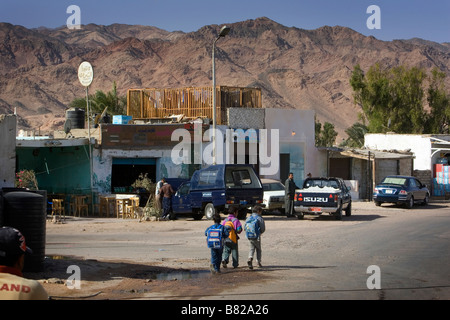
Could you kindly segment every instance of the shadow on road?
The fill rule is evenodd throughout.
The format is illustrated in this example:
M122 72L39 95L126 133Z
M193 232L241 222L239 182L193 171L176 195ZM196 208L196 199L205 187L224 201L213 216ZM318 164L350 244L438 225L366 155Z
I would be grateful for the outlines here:
M348 217L344 215L341 220L338 220L333 216L326 214L321 215L305 215L303 219L291 218L280 216L265 216L263 217L265 221L285 221L287 220L299 223L301 223L304 221L333 221L340 222L353 221L351 222L360 221L372 221L381 218L386 218L380 215L374 214L367 214L361 215L355 214Z
M323 266L305 265L267 265L269 266L265 266L262 268L256 269L254 270L267 271L276 271L280 270L297 269L322 269L335 268L338 266Z
M188 278L190 274L192 278L202 276L202 272L195 270L146 265L120 261L100 261L93 259L85 259L80 257L70 256L49 256L45 258L43 265L43 270L38 272L26 272L25 276L32 279L48 279L53 278L65 280L71 276L72 272L67 272L69 266L78 266L81 271L82 280L93 281L106 281L124 277L138 279L150 279L163 280L170 279L170 274L176 274Z

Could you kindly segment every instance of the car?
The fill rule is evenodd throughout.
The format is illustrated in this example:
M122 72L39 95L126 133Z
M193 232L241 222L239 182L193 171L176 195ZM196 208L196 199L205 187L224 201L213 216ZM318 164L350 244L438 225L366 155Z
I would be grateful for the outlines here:
M285 187L279 180L262 178L261 181L263 188L263 211L271 212L276 210L280 212L280 213L284 213L285 201L284 203L285 195Z
M386 177L374 188L373 199L376 206L380 206L383 203L390 203L403 204L408 208L412 208L415 203L420 203L425 205L429 203L430 192L426 185L420 182L417 178L411 176L391 175Z

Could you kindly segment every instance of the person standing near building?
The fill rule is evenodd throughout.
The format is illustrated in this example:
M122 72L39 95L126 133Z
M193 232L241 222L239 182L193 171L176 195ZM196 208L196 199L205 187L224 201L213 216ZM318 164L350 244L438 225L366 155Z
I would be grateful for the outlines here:
M165 182L163 186L160 189L160 194L163 200L162 203L163 207L163 211L162 218L166 220L167 219L169 219L172 208L171 201L171 199L174 193L175 193L171 185L167 182Z
M288 176L288 178L285 182L285 208L287 218L294 217L294 202L295 190L298 189L294 181L294 176L292 172L290 172Z
M22 272L24 265L25 254L30 254L32 253L31 249L26 246L25 238L17 229L9 227L2 227L0 230L0 300L48 300L49 297L46 291L38 281L23 278Z
M161 200L160 191L161 188L164 184L165 180L163 177L161 180L156 183L155 194L155 199L154 206L155 204L155 209L160 210L162 206L161 204Z

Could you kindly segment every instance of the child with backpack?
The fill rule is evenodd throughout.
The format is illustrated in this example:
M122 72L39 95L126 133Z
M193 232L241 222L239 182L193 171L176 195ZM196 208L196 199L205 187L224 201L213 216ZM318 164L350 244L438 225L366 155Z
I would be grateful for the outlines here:
M211 262L210 269L212 273L220 273L220 267L221 261L224 245L224 239L228 237L229 233L227 229L221 224L221 218L219 213L216 213L213 218L214 224L206 229L205 234L207 238L207 245L211 250Z
M229 261L229 256L232 255L232 262L233 268L237 268L239 264L238 242L239 236L238 236L242 231L242 226L239 220L235 216L238 211L238 207L233 206L229 208L229 215L222 223L229 231L229 235L225 242L225 246L223 251L222 260L222 265L225 269Z
M256 256L259 267L262 267L261 260L262 256L261 241L261 234L265 232L265 223L261 215L262 213L262 206L256 205L252 210L252 214L246 221L244 227L245 232L246 230L246 236L249 241L250 245L250 249L248 259L248 263L249 269L253 269L253 257L256 250Z

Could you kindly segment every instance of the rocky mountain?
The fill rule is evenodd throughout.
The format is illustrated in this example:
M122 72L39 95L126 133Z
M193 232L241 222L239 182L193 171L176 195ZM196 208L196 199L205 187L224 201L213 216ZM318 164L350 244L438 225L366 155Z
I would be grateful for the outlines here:
M65 111L69 103L75 98L84 96L85 92L77 77L78 66L83 61L89 61L94 66L94 80L89 89L92 94L96 90L110 91L115 80L120 94L125 94L129 88L203 86L211 86L211 56L212 44L220 28L216 25L205 26L193 33L170 32L149 26L138 26L114 24L109 26L85 25L79 30L71 30L64 27L56 29L31 29L0 22L0 113L11 113L16 109L20 118L19 127L27 130L40 129L42 133L55 129L63 129ZM448 87L450 87L450 43L437 43L420 39L381 41L373 37L367 37L348 28L326 26L313 30L306 30L284 26L267 18L260 18L231 24L231 33L216 44L216 77L218 85L261 87L263 94L263 106L267 108L273 107L305 109L315 109L319 121L333 123L341 139L346 137L344 130L358 120L359 107L354 105L349 79L354 66L359 63L364 71L376 62L389 66L403 65L424 67L430 69L436 67L447 74Z

